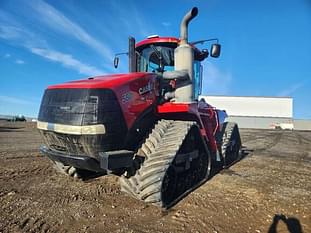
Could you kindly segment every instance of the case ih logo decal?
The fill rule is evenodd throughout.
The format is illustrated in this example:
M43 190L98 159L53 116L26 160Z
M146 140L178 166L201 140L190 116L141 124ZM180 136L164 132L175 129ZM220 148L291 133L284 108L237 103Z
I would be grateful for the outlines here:
M131 92L127 92L123 94L122 97L122 103L124 103L129 102L132 98L133 94Z
M140 95L142 95L153 90L153 87L152 82L147 82L149 83L145 86L140 88L139 89L138 91Z

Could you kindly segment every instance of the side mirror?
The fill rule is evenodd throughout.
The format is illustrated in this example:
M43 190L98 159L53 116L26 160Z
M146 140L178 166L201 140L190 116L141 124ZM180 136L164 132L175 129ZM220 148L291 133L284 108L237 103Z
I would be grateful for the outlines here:
M119 61L119 57L116 56L114 59L114 67L117 68L118 66Z
M221 45L219 44L212 44L211 51L211 57L218 58L220 55L221 49Z

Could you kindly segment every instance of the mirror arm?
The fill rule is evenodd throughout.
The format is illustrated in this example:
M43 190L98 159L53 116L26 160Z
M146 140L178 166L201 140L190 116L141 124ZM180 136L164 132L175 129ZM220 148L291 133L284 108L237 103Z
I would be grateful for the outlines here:
M211 39L201 40L199 41L191 42L190 45L203 44L206 42L212 41L216 41L217 45L219 43L219 39L217 38L213 38Z
M123 52L121 53L116 53L114 59L114 67L117 68L118 66L119 60L119 56L122 55L128 55L128 52ZM118 59L117 63L116 64L116 59Z
M117 53L116 52L115 57L122 55L128 55L128 52L123 52L121 53Z
M121 55L127 55L130 53L126 52L120 52L122 53L117 53L115 54L115 58L113 59L115 59ZM140 56L140 53L137 51L135 51L136 55ZM116 65L115 68L117 68Z

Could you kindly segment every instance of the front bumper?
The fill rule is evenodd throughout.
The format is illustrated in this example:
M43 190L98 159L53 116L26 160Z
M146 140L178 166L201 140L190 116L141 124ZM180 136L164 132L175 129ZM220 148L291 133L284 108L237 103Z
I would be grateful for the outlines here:
M128 168L132 166L134 153L133 151L121 150L116 151L100 152L99 155L99 160L92 157L61 153L50 149L45 146L40 146L40 152L50 158L51 160L60 162L67 165L82 169L87 170L98 172L105 172L109 173L120 169L124 169Z

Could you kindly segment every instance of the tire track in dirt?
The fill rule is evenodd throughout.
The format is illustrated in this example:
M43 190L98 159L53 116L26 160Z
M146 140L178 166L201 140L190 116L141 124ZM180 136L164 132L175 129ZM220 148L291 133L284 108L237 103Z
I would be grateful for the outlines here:
M269 150L280 142L283 136L284 132L278 131L279 132L275 132L271 133L269 132L267 133L269 134L258 137L257 138L255 134L252 139L248 140L242 140L242 146L244 147L243 149L250 152L249 156L253 155L255 153L261 153L269 151ZM248 145L253 145L251 144L255 145L255 147L250 146Z
M171 217L171 221L177 225L182 225L187 224L188 226L189 222L189 218L191 218L191 216L189 216L189 215L186 211L178 210L180 211L176 211L176 213L174 213Z
M56 221L52 221L44 216L39 216L32 214L30 214L30 211L31 210L27 209L22 216L24 216L19 220L18 225L19 229L20 229L24 232L66 232L60 228L61 224L59 221L55 222Z
M25 169L24 167L19 170L7 170L1 171L0 175L0 179L6 178L10 178L11 179L27 177L41 175L45 175L53 173L55 173L54 169L50 166L46 165L47 166L38 166L38 165L29 169L26 167Z
M255 149L256 152L260 152L267 151L272 148L272 147L276 145L280 142L283 135L283 132L279 133L277 133L277 134L271 141L271 142L264 146L266 147L263 148Z
M52 225L47 222L49 221L43 218L45 217L38 217L28 216L22 220L19 225L19 227L22 231L29 232L60 232L59 224L56 224Z
M23 159L32 159L45 158L39 155L31 155L29 156L13 156L3 158L6 160L10 160Z
M300 145L305 144L310 145L311 143L311 139L301 135L301 132L294 131L298 139Z
M13 199L13 196L19 196L19 194L13 194L6 197L8 198L1 199L2 213L6 213L6 218L0 217L0 232L60 232L60 222L51 221L42 214L42 212L33 212L32 208L29 205L31 200L24 197L18 199L24 200L23 202L18 204L16 203L11 203L10 199ZM11 229L10 231L6 231L5 229ZM1 228L4 227L3 230Z

